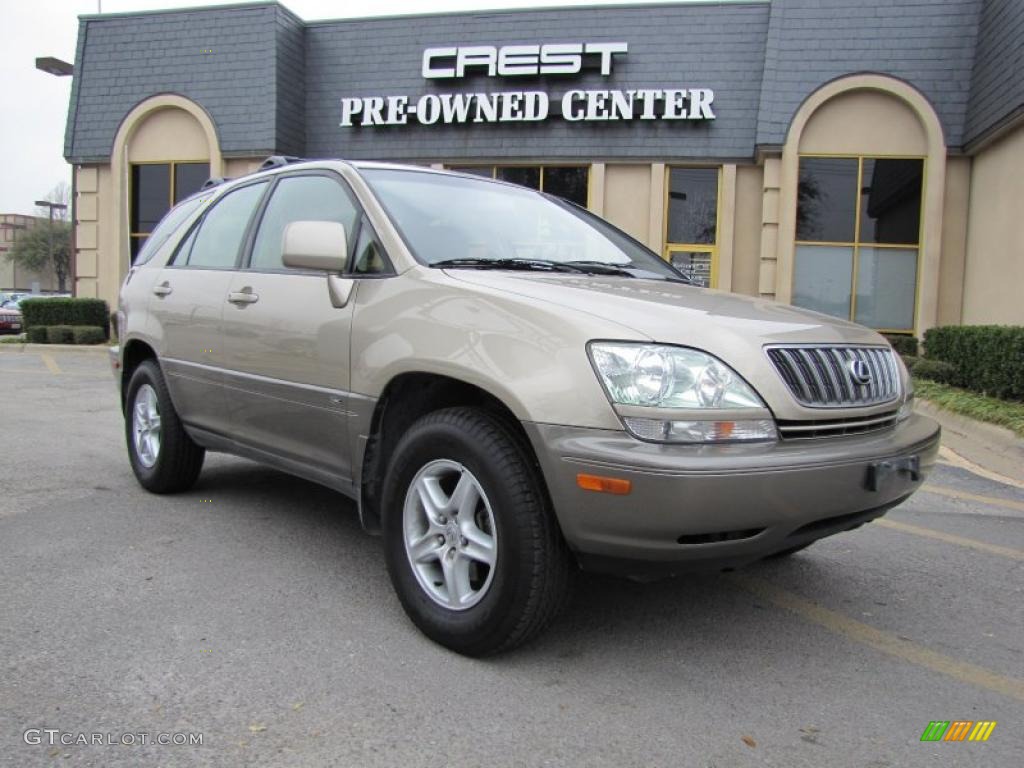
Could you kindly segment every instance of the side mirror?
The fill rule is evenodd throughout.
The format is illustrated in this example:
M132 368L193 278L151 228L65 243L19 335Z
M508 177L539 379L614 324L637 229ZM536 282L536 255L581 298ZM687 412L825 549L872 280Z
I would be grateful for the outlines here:
M294 221L285 226L283 235L282 250L283 263L286 267L339 273L345 269L347 257L347 238L344 226L338 222L320 221Z

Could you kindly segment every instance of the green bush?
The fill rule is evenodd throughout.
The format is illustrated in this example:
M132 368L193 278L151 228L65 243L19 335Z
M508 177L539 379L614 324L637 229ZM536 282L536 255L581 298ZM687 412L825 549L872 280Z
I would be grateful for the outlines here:
M918 358L912 370L912 374L916 377L925 379L944 384L950 384L956 375L956 368L949 363L943 361Z
M919 343L917 338L913 336L903 335L886 335L885 337L893 347L896 352L902 356L916 356L918 352Z
M95 326L103 328L105 339L109 334L109 308L106 302L101 299L59 297L55 298L33 298L22 302L20 307L25 327L66 325L67 326Z
M106 336L102 327L96 326L73 326L73 339L75 344L83 345L92 344L98 344L106 341Z
M45 344L48 340L48 328L45 326L35 326L26 329L26 341L30 343Z
M950 364L955 368L950 384L1003 399L1024 399L1024 326L945 326L929 329L924 336L925 357L930 360L939 360Z
M47 343L54 344L70 344L74 342L74 330L72 326L66 325L53 325L46 327L47 339Z
M916 365L920 362L921 358L913 355L901 354L900 356L910 373L913 374Z

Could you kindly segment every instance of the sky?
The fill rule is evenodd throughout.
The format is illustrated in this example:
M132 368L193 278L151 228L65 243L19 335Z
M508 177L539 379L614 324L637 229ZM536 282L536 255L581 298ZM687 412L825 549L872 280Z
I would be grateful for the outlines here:
M57 77L34 69L35 57L52 56L73 63L80 14L109 13L228 4L219 0L0 0L0 88L5 106L0 113L0 144L5 158L0 169L0 213L35 213L34 201L42 198L60 182L71 183L71 170L62 155L71 83L71 77ZM345 0L284 0L284 5L305 20L463 10L503 8L669 2L673 0L513 0Z

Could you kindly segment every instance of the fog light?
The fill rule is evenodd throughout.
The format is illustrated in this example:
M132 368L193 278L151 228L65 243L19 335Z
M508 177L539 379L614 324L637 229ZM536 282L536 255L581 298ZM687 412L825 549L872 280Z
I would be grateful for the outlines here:
M698 420L690 421L662 420L642 418L625 418L626 427L635 436L644 440L671 443L716 443L772 441L777 440L777 433L773 419L759 419L726 421Z

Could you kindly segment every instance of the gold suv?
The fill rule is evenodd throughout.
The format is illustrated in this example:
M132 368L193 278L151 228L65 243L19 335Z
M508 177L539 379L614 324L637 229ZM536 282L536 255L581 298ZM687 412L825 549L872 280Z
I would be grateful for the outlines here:
M274 158L266 171L212 186L175 207L150 236L123 284L118 315L121 345L112 356L122 394L129 459L140 484L156 493L184 491L196 482L207 450L237 454L331 487L355 500L365 529L383 536L388 569L400 602L419 629L461 654L483 655L512 648L539 632L564 604L577 568L609 570L630 576L725 568L795 551L822 537L867 523L912 495L935 462L940 429L913 411L910 377L886 340L867 328L797 308L702 288L630 237L574 204L502 182L414 167L333 161L293 163Z

